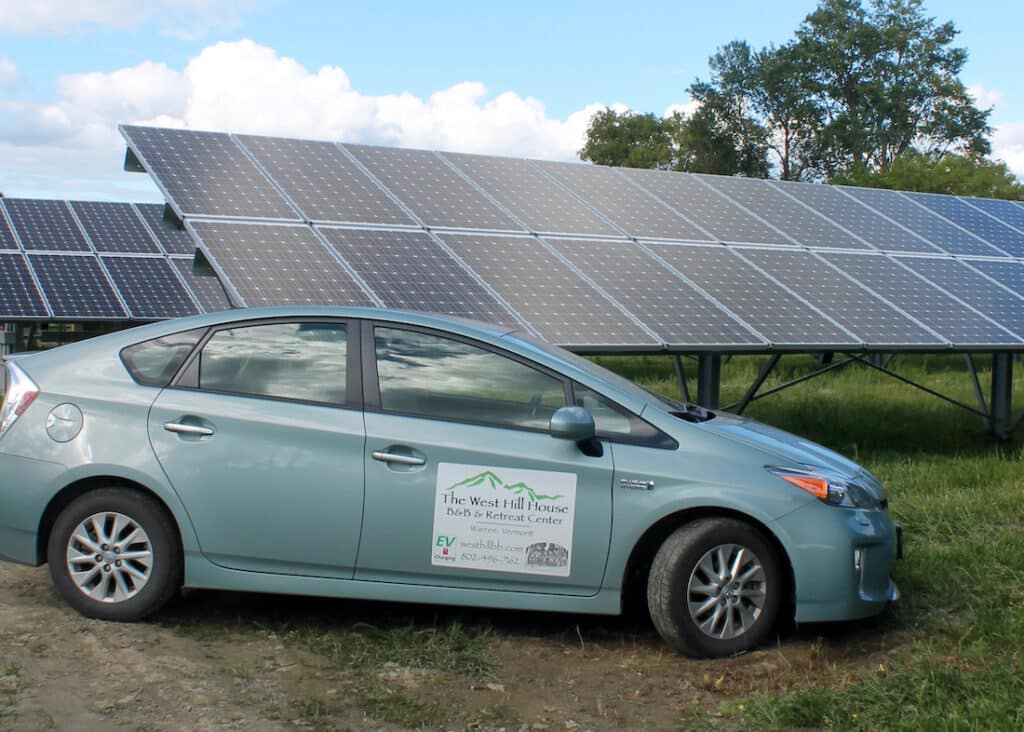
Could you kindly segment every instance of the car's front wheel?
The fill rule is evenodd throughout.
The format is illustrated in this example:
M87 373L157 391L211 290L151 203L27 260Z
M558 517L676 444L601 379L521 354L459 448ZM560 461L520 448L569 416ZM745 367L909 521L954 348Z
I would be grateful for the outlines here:
M653 562L648 582L648 605L655 627L665 640L675 648L693 656L716 657L731 655L751 649L764 640L774 627L780 607L783 589L779 558L774 548L756 528L742 521L726 518L709 518L695 521L679 528L664 541Z
M181 557L175 524L162 505L147 495L124 488L112 487L89 492L72 501L59 515L49 536L48 559L50 574L59 593L72 607L88 617L127 622L137 620L158 611L179 590L181 577Z

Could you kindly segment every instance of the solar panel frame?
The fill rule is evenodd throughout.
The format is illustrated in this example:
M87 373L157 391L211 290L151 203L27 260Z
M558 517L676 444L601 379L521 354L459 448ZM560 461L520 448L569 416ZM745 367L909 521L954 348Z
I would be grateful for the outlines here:
M0 251L0 320L8 321L50 318L50 310L37 281L23 253L16 251Z
M306 225L256 222L186 220L186 226L224 284L232 301L243 307L282 305L325 305L380 306L372 292L340 261L326 242L310 227ZM290 291L303 291L312 288L317 297L296 297L284 294L286 289ZM258 259L251 256L255 242L262 245L265 251ZM279 293L273 298L262 292L264 288L251 286L261 282L267 285L266 290ZM284 260L279 254L291 252L295 257L294 262ZM245 252L250 252L250 264L243 262ZM272 271L275 267L284 274L275 278ZM282 286L272 287L276 279Z
M794 350L814 348L835 350L864 347L863 341L812 306L729 248L719 245L707 246L648 243L648 247L674 269L684 274L706 293L761 335L774 348ZM788 329L779 326L787 317L792 321Z
M95 254L30 252L26 256L41 290L49 305L54 320L129 320L130 316L120 294ZM72 261L78 269L77 273L72 272ZM73 273L81 276L72 277ZM86 293L93 297L86 298Z
M26 199L4 198L4 204L12 226L23 249L28 252L39 251L62 252L91 252L92 250L71 209L66 201L42 199Z
M654 257L644 248L629 240L592 240L545 237L546 242L575 267L639 319L666 344L675 348L691 348L763 350L769 343L764 337L731 311L710 299L692 284Z
M149 230L139 218L131 204L101 201L70 201L69 205L92 247L99 253L120 253L161 254L161 249Z
M163 218L164 204L150 204L138 203L133 205L137 215L149 231L151 235L158 243L162 252L168 255L194 255L196 248L196 243L184 228L171 227Z
M954 253L965 254L976 254L1024 256L1024 234L954 196L915 192L903 192L904 195L955 225L971 233L990 247L988 251L980 250Z
M424 231L362 229L321 226L317 229L341 259L356 271L386 307L425 312L433 312L514 327L521 325L517 318L438 243Z
M21 247L14 233L13 228L10 223L6 211L3 206L3 198L0 196L0 251L21 251Z
M397 203L335 142L306 140L249 135L234 135L235 141L245 149L278 188L301 213L305 219L315 223L347 223L415 227L415 223ZM288 165L287 157L297 158L299 162Z
M647 352L660 350L662 344L638 323L620 304L603 294L568 264L535 237L464 233L440 233L439 237L483 281L512 307L544 340L582 352ZM594 323L587 334L578 333L579 322ZM616 338L605 337L605 326L615 331ZM512 266L503 270L501 262ZM595 314L599 321L590 320ZM564 292L568 297L558 298Z
M219 277L214 275L206 276L197 275L193 271L194 257L170 257L169 261L186 287L200 306L202 311L207 313L220 312L234 308L226 290Z
M258 218L278 222L298 221L302 218L271 181L249 156L247 152L226 133L119 125L120 130L132 152L144 166L178 216L209 216L230 219Z
M159 320L198 314L202 311L190 290L184 285L165 256L101 255L100 261L128 309L131 319L144 321Z

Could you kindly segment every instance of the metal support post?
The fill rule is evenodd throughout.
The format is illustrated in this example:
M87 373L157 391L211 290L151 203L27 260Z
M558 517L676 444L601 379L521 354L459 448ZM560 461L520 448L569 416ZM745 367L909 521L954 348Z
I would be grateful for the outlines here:
M1012 378L1013 354L1008 352L997 352L992 355L992 371L991 394L989 402L990 412L990 430L992 435L998 439L1008 439L1012 430Z
M698 378L697 403L706 408L715 409L719 407L721 372L721 354L704 352L698 355Z
M16 348L16 339L18 331L17 325L13 323L0 324L0 356L6 356L15 352Z
M674 354L673 358L676 376L680 387L680 392L682 400L687 403L690 402L690 396L686 378L682 363L680 354Z

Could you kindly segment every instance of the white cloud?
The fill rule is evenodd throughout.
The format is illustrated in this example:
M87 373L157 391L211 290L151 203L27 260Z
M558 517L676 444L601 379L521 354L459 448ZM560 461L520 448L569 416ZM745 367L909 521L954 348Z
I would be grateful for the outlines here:
M0 88L11 86L18 80L18 71L15 63L6 57L0 56Z
M550 116L542 102L507 90L492 96L481 82L461 82L424 98L408 93L373 96L357 91L342 68L330 65L314 71L270 48L246 40L209 45L180 71L151 61L109 73L96 72L59 77L56 98L41 105L0 100L0 189L11 195L27 195L21 180L31 180L42 191L42 176L54 180L52 195L65 195L68 180L87 197L124 197L124 185L140 190L139 177L120 172L124 145L115 125L121 122L373 143L564 160L574 160L592 115L606 106L595 102L561 119Z
M200 37L211 29L228 29L236 26L242 14L254 6L256 0L151 0L147 2L135 0L0 0L0 33L20 35L63 35L94 27L122 29L134 28L152 21L166 34L186 38Z
M1002 124L996 127L992 138L993 148L993 157L1004 161L1012 171L1019 179L1024 180L1024 122Z
M667 117L678 112L684 117L688 117L695 113L700 106L700 101L691 98L688 102L682 103L675 103L668 106L664 112L663 116Z
M968 93L975 101L977 107L983 110L998 107L1002 104L1003 98L1001 93L997 90L991 90L979 85L974 85L967 89Z

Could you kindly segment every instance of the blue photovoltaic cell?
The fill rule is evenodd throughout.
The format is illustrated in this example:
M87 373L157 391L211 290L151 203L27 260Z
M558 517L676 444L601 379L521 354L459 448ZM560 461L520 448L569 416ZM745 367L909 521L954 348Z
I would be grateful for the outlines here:
M23 256L19 253L2 253L0 257L0 319L37 318L48 318L47 309L33 280Z
M808 247L826 247L850 249L867 249L867 246L835 226L823 217L794 201L765 180L700 174L699 178L727 197L788 234L792 239Z
M898 345L927 345L942 346L944 342L867 292L849 279L833 269L811 252L797 250L741 248L736 250L802 298L856 335L863 343L873 346Z
M629 184L614 168L586 164L533 161L535 165L555 178L583 200L617 225L629 236L637 237L682 240L711 241L709 237L643 190Z
M0 208L0 250L19 250L18 245ZM2 206L2 199L0 199L0 206Z
M651 245L652 250L715 299L777 346L824 345L860 345L859 341L835 325L723 246L705 247L678 245Z
M53 318L58 319L99 318L114 319L124 319L128 317L95 256L29 254L30 263L53 310Z
M979 270L996 281L1024 297L1024 263L1011 260L965 260L971 266Z
M256 136L240 135L235 138L244 145L263 168L285 192L309 220L401 225L413 225L413 221L334 143Z
M429 151L358 145L344 146L380 181L428 226L441 227L504 230L520 230L518 226L442 160L437 154Z
M899 260L904 264L925 277L945 291L951 293L992 319L1020 336L1024 336L1024 300L994 286L984 277L961 262L953 259L906 257Z
M173 271L169 262L164 257L104 257L103 261L120 293L127 304L133 319L144 320L170 318L196 314L199 310L187 291Z
M169 254L184 254L193 255L196 246L190 235L184 229L173 226L163 220L164 204L134 204L165 252Z
M228 134L174 129L122 126L123 131L132 149L183 215L198 215L298 220L298 215Z
M653 347L657 342L619 309L532 237L505 237L474 235L443 235L442 239L481 277L549 342L564 346Z
M90 251L89 247L65 202L52 200L14 199L6 198L3 203L25 250L74 251Z
M1016 256L1024 256L1024 235L996 219L952 196L935 194L908 192L905 195L1002 250ZM964 252L974 254L997 254L996 250Z
M1001 199L963 198L964 201L1015 228L1019 231L1024 232L1024 207L1015 202Z
M548 239L549 244L625 307L668 344L679 346L720 346L741 344L764 345L763 340L753 335L733 318L669 270L631 241L614 242L561 239Z
M928 241L936 247L936 251L943 251L954 254L972 254L994 255L998 253L987 244L916 203L901 192L882 189L848 187L842 186L842 190L877 211L911 230Z
M739 207L695 176L684 173L627 168L620 168L618 172L634 181L695 223L709 232L719 241L790 245L795 242Z
M445 314L509 326L519 325L513 316L446 252L423 232L340 229L321 227L320 231L336 250L388 307Z
M188 284L205 312L218 312L233 308L222 284L217 277L212 275L202 276L193 273L193 258L172 258L171 262Z
M1019 341L955 300L943 291L926 283L888 257L880 255L858 255L827 253L824 257L908 314L938 333L954 345L961 347L982 344L1011 344Z
M133 253L160 253L160 249L136 214L131 205L126 203L96 202L74 201L71 205L94 247L100 252Z
M534 232L616 236L620 233L600 219L595 213L552 181L527 160L467 154L443 153L446 158Z
M373 302L309 227L221 222L192 222L195 231L203 243L210 260L220 268L248 306L321 305L341 305L372 306Z
M777 181L770 182L812 208L831 221L841 226L873 247L885 251L935 252L934 248L923 240L883 217L876 211L862 204L856 199L843 193L839 188L831 185Z

